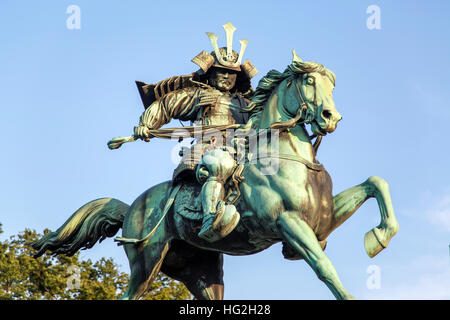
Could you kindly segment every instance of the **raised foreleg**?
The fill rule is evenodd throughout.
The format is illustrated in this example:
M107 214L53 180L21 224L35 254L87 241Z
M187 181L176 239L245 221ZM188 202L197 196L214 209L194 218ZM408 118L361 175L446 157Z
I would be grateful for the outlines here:
M340 193L333 198L334 206L334 218L332 228L330 232L337 228L345 221L369 198L376 198L380 211L381 217L381 221L379 225L366 233L364 240L367 254L372 258L385 248L386 248L391 238L398 232L399 226L395 217L388 185L386 181L381 178L373 175L361 184L346 190Z

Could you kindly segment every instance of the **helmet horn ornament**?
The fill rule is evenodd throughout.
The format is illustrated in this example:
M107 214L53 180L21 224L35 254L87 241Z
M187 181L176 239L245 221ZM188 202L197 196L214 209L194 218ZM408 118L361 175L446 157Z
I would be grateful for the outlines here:
M224 28L226 35L226 40L227 44L226 48L219 48L218 43L219 38L215 33L207 32L206 33L211 43L215 57L213 55L203 51L191 60L193 62L199 66L205 73L212 66L227 68L238 71L242 71L250 78L256 75L258 71L250 61L248 60L243 63L242 62L245 51L249 41L245 39L239 41L241 46L239 54L232 49L233 41L233 37L234 33L237 29L229 22L221 26Z
M238 60L237 63L239 65L241 64L244 53L248 43L248 40L240 40L241 47Z
M227 61L232 61L233 58L232 49L233 35L236 29L229 21L228 23L224 24L223 27L224 28L226 33L227 51Z
M226 37L227 45L225 58L221 53L218 47L217 43L218 37L216 34L208 32L206 33L210 40L214 50L217 59L221 65L228 67L236 68L240 68L240 63L242 60L243 51L244 52L248 42L247 40L241 40L241 53L238 60L234 62L233 49L232 51L233 34L237 29L229 22L222 26L226 33Z

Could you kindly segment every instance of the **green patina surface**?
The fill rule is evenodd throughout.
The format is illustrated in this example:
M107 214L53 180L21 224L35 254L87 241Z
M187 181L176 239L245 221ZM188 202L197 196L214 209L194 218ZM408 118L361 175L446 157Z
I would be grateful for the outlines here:
M197 299L223 299L223 254L246 255L261 251L278 242L283 242L283 253L286 259L304 259L331 291L337 299L353 299L342 284L333 265L324 252L327 237L346 220L369 198L376 198L380 211L381 223L365 234L364 241L367 254L372 258L386 247L398 228L387 183L380 177L372 176L362 183L333 196L331 177L316 158L318 145L323 136L336 130L338 123L342 118L335 106L332 95L335 83L335 74L319 63L302 61L294 52L294 58L284 72L272 71L262 78L248 103L243 92L234 89L242 71L236 69L237 54L231 55L233 66L215 64L205 86L193 86L172 91L147 106L131 140L141 139L148 142L152 132L174 117L185 120L198 120L207 125L241 124L240 134L248 137L263 130L269 131L268 141L247 147L253 158L247 156L243 162L238 162L228 150L237 149L236 140L226 149L216 146L217 140L208 139L204 144L205 151L199 167L177 171L176 180L164 182L147 190L129 206L115 199L98 199L85 205L72 215L62 227L33 244L39 255L48 250L57 253L72 254L82 247L91 247L99 239L112 236L122 227L122 242L130 262L131 274L128 290L122 299L136 299L144 293L159 271L183 282ZM248 113L249 120L238 119L233 111L239 101L240 114ZM311 128L312 136L307 131L307 126Z

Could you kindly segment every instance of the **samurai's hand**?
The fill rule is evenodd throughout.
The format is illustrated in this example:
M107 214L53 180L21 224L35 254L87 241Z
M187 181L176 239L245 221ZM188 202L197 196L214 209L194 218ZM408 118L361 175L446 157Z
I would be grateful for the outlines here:
M138 138L144 141L148 142L150 139L151 133L150 135L150 130L147 126L143 125L139 125L139 126L134 127L134 135Z
M199 94L198 99L199 97L199 104L198 102L197 106L207 106L215 104L219 98L222 94L220 91L216 90L202 90Z

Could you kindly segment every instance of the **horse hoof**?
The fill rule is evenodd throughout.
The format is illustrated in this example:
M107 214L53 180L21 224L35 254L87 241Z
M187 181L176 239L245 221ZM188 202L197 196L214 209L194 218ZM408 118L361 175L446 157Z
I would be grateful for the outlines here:
M379 238L375 232L379 231L376 227L365 234L364 240L364 244L366 252L370 258L372 258L382 251L385 247L386 246L383 246L379 240Z

